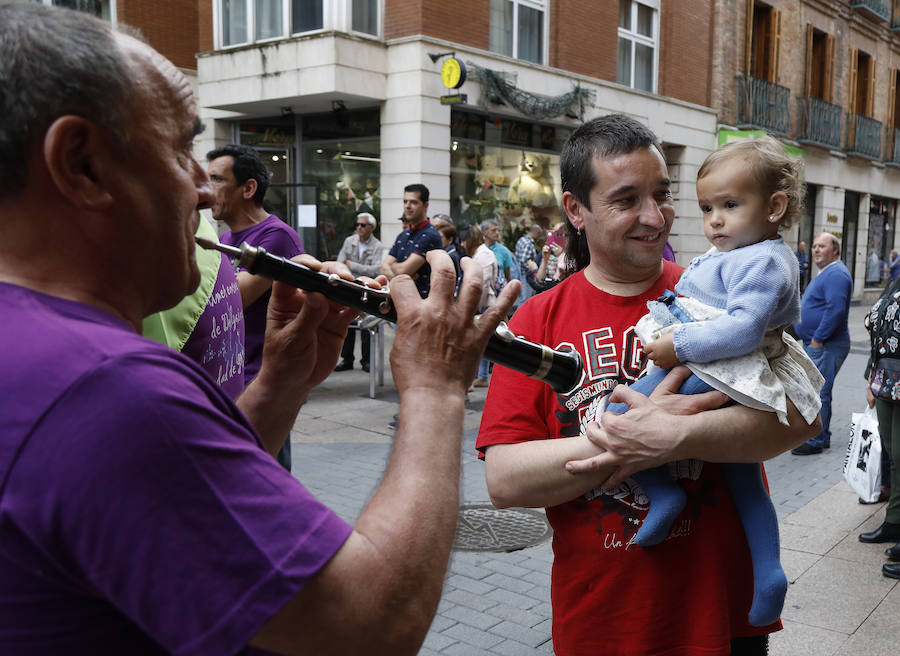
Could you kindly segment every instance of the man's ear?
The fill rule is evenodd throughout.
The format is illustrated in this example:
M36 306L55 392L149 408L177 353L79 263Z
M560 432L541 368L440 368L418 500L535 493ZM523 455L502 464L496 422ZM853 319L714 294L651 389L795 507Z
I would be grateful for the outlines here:
M562 201L564 209L569 219L576 231L584 229L584 213L586 209L583 205L572 193L567 191L563 193Z
M110 147L100 127L81 116L68 115L56 119L47 130L43 143L44 160L49 174L61 195L80 208L95 211L104 209L113 203L113 196L110 192L107 174L115 164L111 159Z
M780 191L772 194L769 200L769 217L775 217L774 221L776 222L781 220L787 209L788 203L788 199L785 193Z
M258 188L258 184L256 180L252 178L248 178L242 186L242 198L246 200L252 199L256 193Z

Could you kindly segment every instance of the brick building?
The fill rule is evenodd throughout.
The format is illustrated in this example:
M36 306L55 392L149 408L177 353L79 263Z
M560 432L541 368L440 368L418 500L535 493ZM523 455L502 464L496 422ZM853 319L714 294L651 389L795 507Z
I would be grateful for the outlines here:
M693 182L698 165L715 146L717 119L711 107L711 29L715 3L710 0L408 0L201 0L200 33L213 34L212 48L198 56L199 98L207 126L197 152L228 141L247 143L263 150L275 183L268 199L277 213L297 227L309 251L331 258L351 229L356 211L371 210L381 221L382 239L391 242L400 229L402 187L423 181L433 193L428 213L447 212L460 222L499 217L508 240L532 220L549 227L562 218L558 165L559 148L572 129L585 119L612 112L626 112L647 123L663 140L676 195L678 218L672 240L682 262L706 248L680 237L701 232ZM457 87L440 73L451 58L466 68L466 79ZM442 96L461 96L467 101L448 105Z
M719 110L720 142L746 131L765 130L781 138L806 159L807 217L790 232L789 239L811 241L813 235L825 230L842 239L842 258L855 276L854 297L874 297L886 280L884 265L896 245L896 213L900 187L900 140L895 137L898 126L897 80L900 61L900 3L879 1L791 0L721 0L715 6L711 105Z

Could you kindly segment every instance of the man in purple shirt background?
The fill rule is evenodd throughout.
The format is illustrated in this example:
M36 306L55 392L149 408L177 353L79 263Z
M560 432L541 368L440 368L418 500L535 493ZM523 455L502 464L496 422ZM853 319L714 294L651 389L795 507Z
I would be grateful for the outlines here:
M352 528L320 503L272 458L312 388L331 374L353 313L316 294L273 284L262 368L235 405L209 375L188 358L139 334L144 316L175 306L201 281L193 244L201 210L215 203L207 174L191 153L193 140L203 130L190 84L172 64L144 42L84 13L33 3L0 3L0 76L7 84L0 98L0 301L3 307L0 400L0 654L103 654L417 653L438 605L458 513L461 435L466 391L488 338L519 290L511 289L475 324L473 314L481 292L473 261L456 303L451 261L442 251L427 256L436 274L431 296L422 301L408 276L397 276L391 288L399 319L391 366L401 401L396 443L382 482ZM352 278L343 266L326 263L322 268Z
M269 252L289 259L304 252L299 235L276 216L267 212L263 203L269 184L269 175L256 150L244 145L230 144L207 153L208 170L215 199L212 208L213 218L227 224L229 228L219 239L224 244L238 247L244 243L263 248ZM265 277L251 274L242 268L236 275L243 305L245 342L244 383L249 384L259 372L263 357L263 346L272 281ZM276 459L289 471L291 470L291 435L287 435Z

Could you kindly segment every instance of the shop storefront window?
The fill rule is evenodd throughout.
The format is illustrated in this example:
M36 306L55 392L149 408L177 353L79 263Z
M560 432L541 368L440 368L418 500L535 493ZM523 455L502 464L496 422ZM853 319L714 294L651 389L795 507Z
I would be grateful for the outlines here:
M464 111L454 111L451 117L451 177L450 181L451 215L457 225L477 223L487 219L497 220L500 224L504 242L513 248L519 236L534 222L549 230L563 219L559 173L559 150L570 132L568 128L500 118Z
M346 237L354 232L357 213L368 212L374 215L378 221L376 236L380 236L381 220L380 163L380 141L375 139L311 143L304 142L302 154L302 179L309 184L315 183L317 198L317 224L315 250L312 243L307 249L321 259L335 259Z
M890 277L890 264L894 241L895 217L896 202L894 200L873 196L870 203L868 236L866 253L865 282L866 287L883 286Z

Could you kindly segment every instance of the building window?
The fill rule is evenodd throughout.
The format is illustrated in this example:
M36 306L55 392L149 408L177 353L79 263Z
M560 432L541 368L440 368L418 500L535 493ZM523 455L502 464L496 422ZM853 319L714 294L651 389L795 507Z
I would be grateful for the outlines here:
M451 110L450 175L451 216L458 226L494 218L500 225L504 243L512 247L528 226L535 222L549 231L564 220L559 170L559 152L572 131L569 127L533 122L463 110Z
M818 99L831 102L833 90L832 82L833 78L835 50L835 36L817 30L811 25L807 25L807 72L806 95Z
M617 70L617 82L621 84L652 93L656 86L656 60L658 33L658 4L651 1L619 0L619 11Z
M292 12L292 33L298 33L320 29L322 29L324 22L322 0L291 0Z
M356 32L361 32L372 35L378 35L378 4L377 0L353 0L352 5L352 30Z
M51 6L65 7L66 8L87 13L96 17L115 23L116 9L115 0L32 0L36 3Z
M544 62L544 41L546 10L545 12L546 0L491 0L490 11L490 36L489 47L491 51L539 64Z
M851 105L851 114L857 114L868 117L873 117L875 66L875 58L860 50L854 48L851 53L850 99Z
M781 10L765 5L749 2L748 7L748 24L750 30L747 36L746 63L747 70L750 75L761 80L776 83L780 81Z
M356 32L379 36L384 0L261 0L213 0L217 47L223 48L290 36L296 34L326 29L342 32ZM110 0L58 0L68 2L107 2Z
M257 40L261 40L281 37L283 33L283 8L281 0L254 0L255 22L255 34Z

